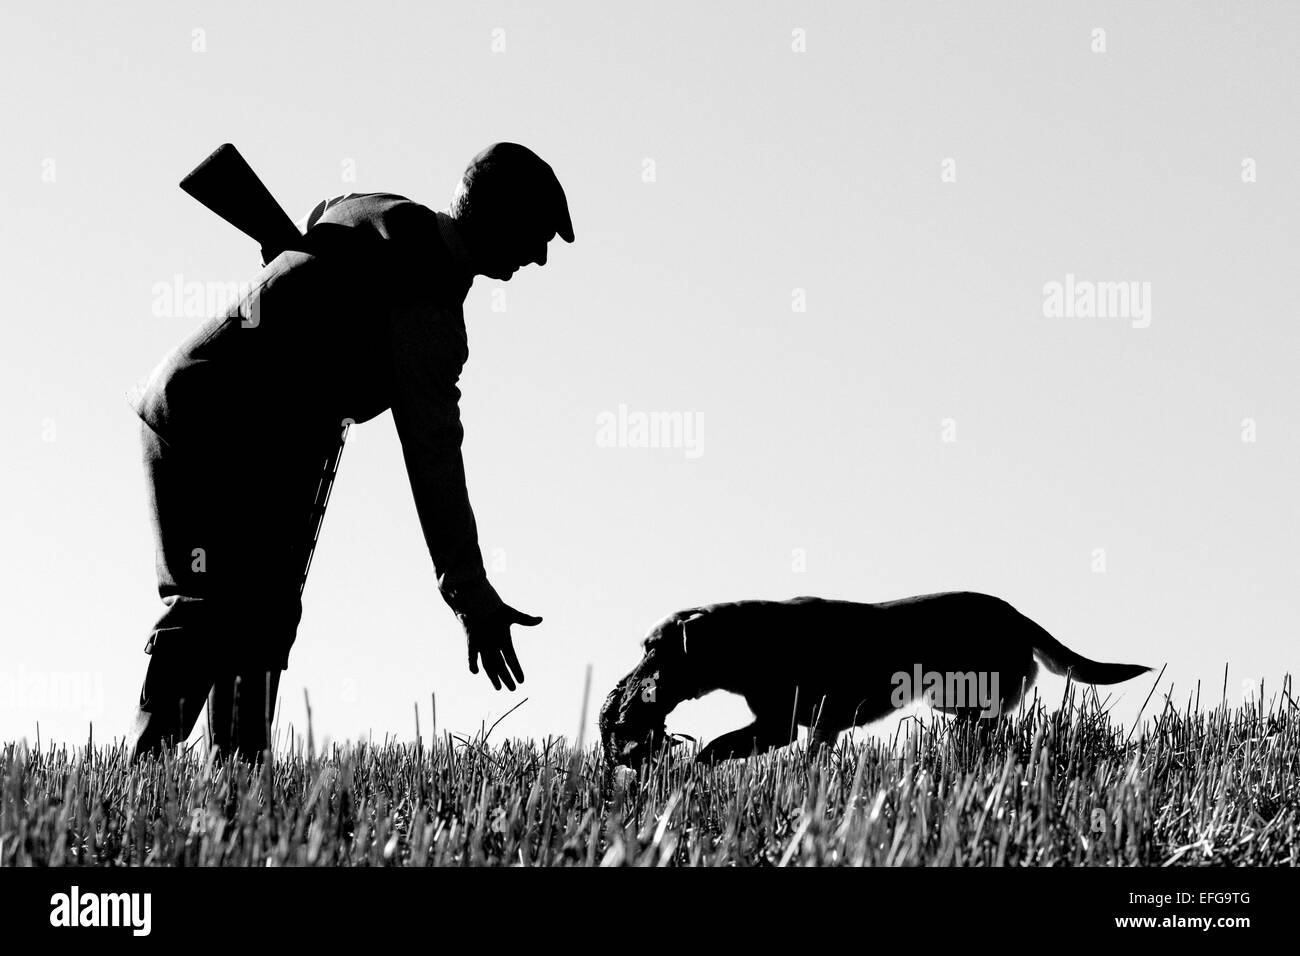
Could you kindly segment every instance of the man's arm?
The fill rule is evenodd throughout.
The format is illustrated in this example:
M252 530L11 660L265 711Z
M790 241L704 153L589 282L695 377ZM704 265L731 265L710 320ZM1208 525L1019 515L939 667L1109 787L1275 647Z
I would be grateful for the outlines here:
M394 310L392 332L396 376L393 409L419 517L434 564L440 592L456 613L466 633L469 670L477 674L481 657L483 670L495 688L513 689L525 678L515 652L510 628L514 624L533 626L542 620L505 605L487 580L477 540L477 528L468 499L461 449L463 434L459 411L460 393L456 383L468 353L463 323L459 311L420 305Z
M405 306L393 312L391 330L395 376L392 409L422 530L433 561L439 589L446 603L461 617L499 612L503 604L486 577L478 542L476 522L469 501L462 455L463 427L460 420L458 380L468 352L463 322L455 311L428 306Z

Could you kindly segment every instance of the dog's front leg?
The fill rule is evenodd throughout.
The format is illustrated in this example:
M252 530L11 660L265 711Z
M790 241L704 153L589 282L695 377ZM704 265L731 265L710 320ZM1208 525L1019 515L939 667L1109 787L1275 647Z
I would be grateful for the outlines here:
M760 754L785 743L785 731L770 723L764 723L756 720L748 726L724 734L716 738L697 754L695 762L708 763L723 760L748 757L753 754Z
M833 752L834 748L838 741L839 735L846 728L834 726L820 719L809 735L808 750L809 757L815 757L826 751Z

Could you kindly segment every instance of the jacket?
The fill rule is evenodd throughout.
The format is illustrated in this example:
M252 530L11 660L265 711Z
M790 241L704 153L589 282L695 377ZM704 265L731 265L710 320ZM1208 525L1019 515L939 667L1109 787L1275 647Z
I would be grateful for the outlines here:
M303 241L262 268L238 303L205 322L160 361L148 378L127 396L139 416L171 444L184 448L215 448L268 461L338 439L345 424L361 423L391 408L419 518L443 598L459 616L495 611L502 603L486 577L464 475L458 380L469 353L462 306L474 276L453 220L399 195L352 194L320 203L309 216Z

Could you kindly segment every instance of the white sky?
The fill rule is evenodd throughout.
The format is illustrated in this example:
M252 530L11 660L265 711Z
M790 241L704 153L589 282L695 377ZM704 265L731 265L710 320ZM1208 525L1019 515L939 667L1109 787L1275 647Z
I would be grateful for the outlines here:
M442 209L466 160L493 140L524 142L552 164L565 186L578 239L506 284L505 312L491 310L496 281L478 278L465 305L472 354L462 381L468 478L491 576L505 600L546 620L517 634L529 699L496 734L543 737L576 731L585 667L593 666L592 708L635 660L645 627L667 612L701 602L808 594L872 601L953 588L1003 596L1084 655L1169 666L1163 687L1217 701L1227 660L1234 701L1250 677L1276 684L1296 663L1300 390L1297 386L1298 7L1281 3L668 3L614 10L607 4L481 3L447 14L420 3L212 3L6 5L0 16L3 331L2 374L0 737L83 738L122 735L145 669L142 645L159 612L135 418L121 395L200 320L152 315L157 282L246 280L255 272L257 248L177 189L176 181L221 141L235 142L295 219L322 198L350 191L394 191ZM389 414L355 430L330 507L283 693L285 721L303 722L302 688L310 691L317 736L413 735L412 705L437 692L439 728L472 733L519 701L467 672L461 630L436 591ZM1044 317L1043 286L1076 279L1151 283L1151 320ZM601 447L596 418L621 406L702 420L701 450ZM713 699L683 708L669 725L707 738L744 720L743 704ZM1117 716L1132 718L1151 684L1121 685ZM41 701L41 684L64 683L63 699ZM1254 159L1258 181L1242 183L1243 159ZM792 310L793 289L806 289L807 312Z

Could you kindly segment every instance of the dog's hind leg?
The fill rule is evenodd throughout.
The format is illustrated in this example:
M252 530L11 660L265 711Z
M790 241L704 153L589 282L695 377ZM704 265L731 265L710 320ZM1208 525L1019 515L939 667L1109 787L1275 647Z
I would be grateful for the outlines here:
M773 723L756 720L748 726L721 735L709 743L696 757L696 762L703 763L730 759L747 757L753 754L761 754L775 747L785 744L789 728L783 728Z
M828 746L832 751L842 730L848 729L848 724L839 708L828 707L828 700L824 696L814 711L808 741L808 753L810 757L816 757Z
M1015 710L1023 696L1033 684L1038 673L1038 664L1031 656L1020 674L1005 668L995 675L998 679L997 684L992 684L989 689L995 694L995 699L986 699L973 706L945 706L932 704L934 710L966 720L990 722Z
M1003 697L1001 707L1002 713L1009 713L1017 707L1034 683L1037 677L1039 668L1036 660L1031 656L1029 665L1025 672L1019 679L1015 686L1007 688L1007 692Z

